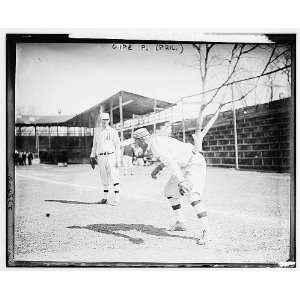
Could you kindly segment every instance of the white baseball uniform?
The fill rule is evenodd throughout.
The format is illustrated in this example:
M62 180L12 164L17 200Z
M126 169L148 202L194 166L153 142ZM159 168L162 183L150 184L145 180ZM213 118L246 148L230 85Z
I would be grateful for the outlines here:
M207 218L204 218L207 214L205 206L203 203L202 198L205 182L206 174L206 162L202 154L198 151L194 150L194 146L188 143L184 143L176 139L166 136L151 136L150 141L148 144L148 148L152 151L153 155L157 158L169 168L172 174L164 190L165 195L169 200L173 210L177 213L177 217L179 221L182 221L181 208L179 188L178 184L184 181L188 183L190 187L190 190L187 195L189 201L196 211L197 216L202 222L206 222Z
M90 157L96 157L99 168L100 176L104 191L104 198L107 199L109 191L109 186L111 183L114 187L115 197L119 192L119 185L120 181L119 176L119 170L116 166L116 163L120 164L120 141L117 130L109 126L106 128L96 128L94 134L92 151Z
M192 188L192 192L201 195L203 192L206 174L206 162L202 154L194 150L194 146L188 143L184 143L176 139L165 136L152 136L148 147L152 151L153 155L166 165L171 171L172 175L165 188L165 196L179 196L178 183L187 180L190 184Z

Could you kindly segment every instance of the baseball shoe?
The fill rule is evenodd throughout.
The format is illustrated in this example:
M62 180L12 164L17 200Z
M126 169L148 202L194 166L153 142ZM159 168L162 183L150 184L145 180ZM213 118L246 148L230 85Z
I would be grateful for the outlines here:
M107 199L103 199L105 198L101 199L98 203L97 201L97 204L107 204Z
M120 203L119 202L118 200L112 200L108 202L109 205L116 206Z
M207 229L206 231L205 229L201 231L201 235L199 239L198 237L197 244L199 245L203 245L207 244L208 239L207 236L208 236Z
M185 231L187 230L185 225L184 223L180 221L176 221L176 223L172 226L170 230L173 231Z

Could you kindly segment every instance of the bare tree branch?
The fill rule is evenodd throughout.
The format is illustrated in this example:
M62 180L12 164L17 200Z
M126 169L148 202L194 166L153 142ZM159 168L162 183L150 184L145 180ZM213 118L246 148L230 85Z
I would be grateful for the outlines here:
M242 95L239 99L233 100L223 103L222 107L223 106L224 106L228 104L244 100L252 91L256 89L256 86L254 87L247 92L246 94Z
M278 54L277 56L272 59L271 63L272 63L277 60L280 56L284 55L284 54L289 52L288 48L287 50L283 51L283 52Z
M244 46L245 45L241 45L239 50L240 50L233 67L231 71L224 82L217 88L215 92L207 103L205 103L205 107L204 108L208 106L211 102L212 103L219 92L226 84L231 79L235 72L238 64L240 60ZM238 46L236 43L233 48L231 53L231 57L230 61L232 61L236 52L238 48Z
M277 47L275 44L274 46L267 62L262 72L261 71L262 76L267 69L271 62L273 56L276 50L276 46Z
M263 74L260 73L259 75L249 77L238 80L232 81L224 85L224 87L238 83L243 82L244 82L255 79L261 77L266 76L273 73L285 70L291 67L290 63L289 65L267 72ZM187 96L181 98L176 102L174 103L176 104L183 99L185 99L209 93L214 91L220 88L220 86L215 88L214 88L201 92L197 93Z
M245 50L241 53L243 54L246 54L252 51L258 47L258 44L255 44L255 45L248 49L249 50Z
M226 105L231 103L240 101L247 97L255 88L256 87L254 87L245 94L240 97L240 98L223 103L220 103L217 109L213 115L213 116L208 122L204 128L200 133L198 128L198 135L197 133L194 137L195 145L198 150L202 151L202 143L204 138L217 119L220 112L222 108Z

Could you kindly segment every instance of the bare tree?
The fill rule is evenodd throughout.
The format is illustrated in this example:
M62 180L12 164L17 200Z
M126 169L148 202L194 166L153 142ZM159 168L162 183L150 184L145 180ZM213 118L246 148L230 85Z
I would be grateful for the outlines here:
M222 57L216 52L219 48L219 44L193 44L193 46L196 50L198 55L198 59L201 81L201 94L200 107L196 124L195 141L195 145L197 149L202 150L202 143L204 137L217 118L220 111L226 101L222 98L218 108L212 118L203 130L203 124L206 108L215 101L217 97L224 89L236 76L241 70L240 65L240 61L249 53L255 50L259 45L234 44L232 45L227 57ZM224 79L212 93L205 93L207 85L208 77L212 68L216 66L222 66L227 73Z
M196 124L196 129L194 137L196 148L202 151L202 144L205 136L217 118L223 106L229 103L241 101L245 101L246 97L257 88L261 77L267 75L271 76L271 74L276 72L280 66L283 72L290 62L288 59L289 49L274 44L263 47L257 44L232 44L226 56L221 57L218 53L219 44L192 44L196 51L198 59L198 66L200 73L201 82L200 103L200 107ZM258 50L261 48L267 51L266 60L262 68L259 72L260 76L257 76L240 79L241 75L247 73L252 74L244 68L242 63L244 59L249 58L249 54L253 53L256 49ZM224 77L220 84L216 87L207 92L206 88L208 84L209 76L212 72L212 69L217 66L222 66ZM210 104L218 102L218 107L213 116L203 129L203 123L206 109ZM239 89L240 97L236 99L229 99L222 94L227 87L234 85ZM282 63L286 57L286 64L284 68ZM243 89L240 84L247 81Z

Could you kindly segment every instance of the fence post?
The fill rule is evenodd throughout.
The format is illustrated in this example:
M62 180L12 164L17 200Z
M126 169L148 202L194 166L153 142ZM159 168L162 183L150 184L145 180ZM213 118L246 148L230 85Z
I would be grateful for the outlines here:
M187 141L186 140L185 124L184 114L183 103L183 99L181 99L181 108L182 122L182 126L183 138L183 142Z
M237 130L236 119L236 115L235 102L232 103L233 105L232 109L233 113L233 118L234 132L234 136L235 152L235 168L238 169L239 169L238 160L238 151L237 134ZM234 93L233 86L231 86L232 99L234 99Z
M121 141L122 143L124 139L123 134L123 103L122 90L119 94L119 109L120 125L120 129Z

